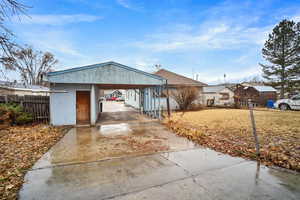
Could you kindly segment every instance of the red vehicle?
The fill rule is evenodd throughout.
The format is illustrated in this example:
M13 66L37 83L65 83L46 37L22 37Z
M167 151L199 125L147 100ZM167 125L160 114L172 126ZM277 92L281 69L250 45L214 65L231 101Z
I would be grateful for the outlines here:
M110 97L105 100L109 101L116 101L117 97Z

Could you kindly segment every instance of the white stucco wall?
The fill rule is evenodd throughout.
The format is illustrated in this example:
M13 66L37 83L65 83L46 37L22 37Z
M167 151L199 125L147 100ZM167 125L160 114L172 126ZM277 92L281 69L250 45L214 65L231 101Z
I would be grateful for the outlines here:
M136 93L136 98L135 95L135 91L133 90L127 90L125 94L125 104L129 105L135 108L139 109L139 99L140 97L138 93ZM158 111L159 102L160 100L160 105L161 109L166 110L167 110L167 107L166 98L162 97L163 98L155 99L156 103L152 102L152 106L156 105L155 106ZM177 110L179 107L175 100L171 98L170 99L170 109L173 110ZM147 107L149 107L151 106L146 104L150 102L145 101L146 107L146 109L147 111ZM147 96L144 98L148 98L146 92L145 96Z
M210 99L215 99L215 105L227 105L225 104L229 105L234 103L234 92L227 88L224 88L224 89L220 91L217 93L204 93L203 96L203 104L205 105L207 104L207 100ZM229 95L229 99L227 100L223 100L221 99L222 97L221 93L228 93Z
M138 90L130 89L132 90L126 90L125 95L125 104L129 105L137 109L139 109L139 102L140 96L138 92Z
M51 124L56 126L61 125L76 125L76 91L90 91L91 87L91 85L85 85L81 84L81 85L74 84L70 85L66 84L58 84L51 86L51 89L52 93L50 93L50 122Z

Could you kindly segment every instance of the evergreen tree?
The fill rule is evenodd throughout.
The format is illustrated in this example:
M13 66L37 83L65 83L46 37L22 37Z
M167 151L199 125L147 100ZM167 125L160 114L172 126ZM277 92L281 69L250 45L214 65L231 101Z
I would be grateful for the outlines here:
M284 20L277 25L275 27L265 43L262 51L263 57L271 64L261 64L263 73L263 77L272 82L274 86L280 86L280 98L284 98L284 93L292 88L299 81L300 73L300 22L296 23L294 21Z

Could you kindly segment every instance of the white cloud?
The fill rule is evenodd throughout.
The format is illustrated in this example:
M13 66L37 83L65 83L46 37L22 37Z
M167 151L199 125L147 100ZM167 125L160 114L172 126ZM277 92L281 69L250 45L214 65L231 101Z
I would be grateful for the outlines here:
M131 9L129 8L131 8L129 2L125 0L117 0L117 3L123 7Z
M261 76L261 70L259 66L251 66L246 68L233 71L231 70L230 72L229 70L225 71L218 70L217 72L201 72L196 74L199 74L199 81L202 81L206 83L213 84L217 84L224 83L224 74L226 74L226 81L229 82L240 82L244 80L248 79L252 77Z
M216 23L211 23L209 28L207 25L198 26L194 26L193 30L189 31L182 32L181 29L170 32L169 31L156 33L147 36L145 40L136 42L134 45L141 48L149 49L155 51L168 51L177 50L200 49L204 50L215 49L235 49L250 45L262 45L270 28L269 26L260 28L253 27L249 27L238 25L234 25L228 24L224 22L220 23L214 22Z
M220 49L220 50L248 48L250 46L261 46L266 38L268 32L272 30L273 24L265 25L261 25L264 15L263 16L264 10L259 6L264 7L262 6L250 1L239 2L227 0L202 12L199 18L199 23L187 24L172 24L153 31L152 34L147 35L144 39L136 42L134 46L144 49L151 50L156 52L182 50L203 50ZM255 8L255 13L252 12Z
M67 14L55 15L45 15L31 14L30 16L22 15L13 17L13 21L14 23L27 24L49 25L57 26L62 25L64 25L72 23L89 22L93 22L102 18L103 17L98 16L83 14L65 15Z
M139 11L143 9L143 7L136 4L137 3L133 4L132 1L133 0L116 0L117 3L121 6L128 9L132 10Z
M79 56L81 55L76 49L72 43L73 42L66 38L68 38L68 34L64 31L58 30L52 30L48 31L42 30L32 30L29 32L22 33L24 34L24 40L31 45L39 49L43 49L45 51L57 52L61 54L66 54L74 56Z
M292 19L292 20L296 22L300 22L300 15L296 15L290 18Z

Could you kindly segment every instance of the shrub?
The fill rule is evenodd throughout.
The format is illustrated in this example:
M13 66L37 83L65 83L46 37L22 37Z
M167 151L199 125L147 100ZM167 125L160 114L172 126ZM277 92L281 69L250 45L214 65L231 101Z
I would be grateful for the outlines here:
M186 110L191 106L193 102L199 98L199 89L195 87L190 87L184 86L182 87L177 87L174 89L170 90L170 95L176 102L179 106L180 110Z
M16 125L21 125L25 124L30 123L33 121L33 118L31 114L23 111L23 107L17 104L9 103L5 103L7 104L0 104L0 123L6 124L7 123L13 125L18 124Z
M33 121L33 117L32 114L24 112L23 112L18 116L17 117L15 121L16 124L21 125L27 124L32 122Z

